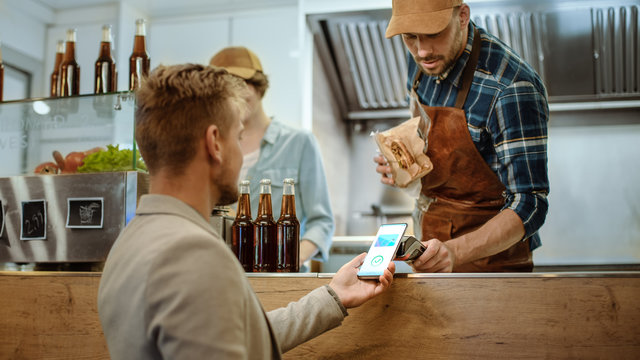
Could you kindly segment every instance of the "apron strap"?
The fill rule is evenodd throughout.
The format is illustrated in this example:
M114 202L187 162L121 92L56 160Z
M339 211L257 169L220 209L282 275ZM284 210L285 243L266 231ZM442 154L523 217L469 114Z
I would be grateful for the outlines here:
M478 61L480 52L481 42L480 36L476 26L474 28L474 38L473 42L472 49L468 62L463 71L461 78L461 86L457 96L456 101L455 107L462 109L468 95L470 88L472 84L475 70L477 66Z

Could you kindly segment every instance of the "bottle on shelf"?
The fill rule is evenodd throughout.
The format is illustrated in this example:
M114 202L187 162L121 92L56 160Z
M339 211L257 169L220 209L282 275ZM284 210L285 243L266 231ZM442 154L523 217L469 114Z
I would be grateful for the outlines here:
M150 60L146 48L146 27L144 19L137 19L136 22L136 34L135 34L133 50L129 60L130 69L129 74L129 90L133 91L139 87L141 78L148 76L150 68Z
M295 205L295 179L287 178L282 182L284 183L281 210L281 214L276 224L277 230L277 272L299 272L299 247L300 225L296 216Z
M65 47L65 53L62 61L60 67L59 75L60 79L60 87L59 96L66 97L64 96L79 95L80 85L80 68L76 60L75 48L76 44L76 29L68 29Z
M276 224L273 218L272 212L271 189L271 179L262 179L260 182L260 195L257 216L254 221L254 272L276 272L276 249L277 233Z
M237 207L237 213L231 228L232 234L232 249L246 272L253 272L254 244L254 227L251 216L250 197L250 180L244 180L240 182L239 191L239 197Z
M50 77L50 96L55 97L59 96L60 90L60 79L59 75L61 62L62 62L65 52L65 44L64 40L58 40L57 44L56 51L54 66L53 70Z
M117 89L117 74L115 61L111 53L112 43L112 38L111 25L103 25L102 30L102 39L100 46L99 55L95 63L94 86L94 94L100 94L115 92Z

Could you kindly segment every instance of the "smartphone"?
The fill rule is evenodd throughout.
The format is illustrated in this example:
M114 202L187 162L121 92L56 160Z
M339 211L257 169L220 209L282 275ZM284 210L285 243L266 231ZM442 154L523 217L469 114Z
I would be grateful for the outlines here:
M393 260L401 240L407 227L407 223L396 223L392 224L383 224L378 230L376 237L371 246L357 275L362 279L378 279L388 267L389 262Z

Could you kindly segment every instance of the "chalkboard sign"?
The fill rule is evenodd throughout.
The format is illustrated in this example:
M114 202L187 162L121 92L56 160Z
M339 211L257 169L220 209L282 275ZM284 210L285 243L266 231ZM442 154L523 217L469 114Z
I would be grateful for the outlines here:
M46 239L47 218L46 209L46 200L33 200L31 201L22 201L21 235L20 240L42 240Z
M0 201L0 237L2 236L4 231L5 215L4 205L1 199Z
M100 196L95 198L67 198L68 204L67 221L66 228L103 228L103 220L104 200Z

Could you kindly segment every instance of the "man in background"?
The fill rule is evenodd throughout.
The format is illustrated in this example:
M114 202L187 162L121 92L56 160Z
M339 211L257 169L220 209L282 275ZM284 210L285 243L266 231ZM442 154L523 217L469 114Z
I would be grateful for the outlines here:
M263 108L262 100L269 85L268 79L256 54L244 47L227 47L215 54L210 61L210 65L226 68L228 72L244 81L250 89L246 97L249 110L243 119L244 135L241 144L244 159L239 180L247 179L251 181L250 191L252 208L252 218L256 218L259 199L259 181L264 177L272 180L272 197L273 215L277 219L280 214L283 185L282 181L286 178L294 178L295 184L296 214L301 224L300 239L300 268L302 272L310 270L302 265L310 259L327 261L335 227L330 201L325 173L319 148L313 134L289 127L267 115Z

